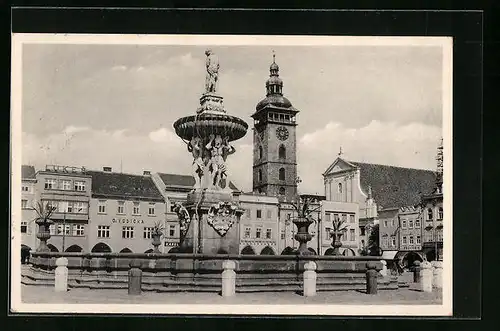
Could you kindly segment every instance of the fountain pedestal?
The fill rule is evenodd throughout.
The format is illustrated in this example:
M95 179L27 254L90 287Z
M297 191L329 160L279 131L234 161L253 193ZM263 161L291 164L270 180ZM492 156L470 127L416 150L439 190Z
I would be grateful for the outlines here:
M188 193L187 200L185 207L189 214L191 221L189 227L186 231L180 246L180 251L188 253L213 254L238 254L240 238L239 229L239 224L240 218L243 212L239 207L236 199L230 190L196 190Z

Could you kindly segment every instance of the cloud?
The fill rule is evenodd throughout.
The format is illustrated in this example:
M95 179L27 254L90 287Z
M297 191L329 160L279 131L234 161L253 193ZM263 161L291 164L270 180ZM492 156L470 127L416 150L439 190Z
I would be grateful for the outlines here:
M89 128L87 127L79 126L75 126L69 125L71 126L67 126L62 132L68 135L74 134L79 132L83 132L89 130Z
M159 130L153 131L149 133L149 138L154 142L160 142L162 143L167 142L172 143L180 141L180 138L173 133L172 131L168 130L165 128L160 128Z
M43 168L47 164L58 164L80 166L84 166L90 169L100 169L104 166L111 166L117 172L123 164L123 172L135 173L140 174L144 170L184 174L186 173L186 165L191 163L190 156L180 138L176 140L162 139L160 144L153 142L148 135L137 134L122 130L97 130L88 128L83 135L75 135L69 138L64 131L52 134L46 137L42 137L24 132L22 136L23 152L23 164L33 164L38 168Z
M114 66L110 69L113 71L125 71L127 70L127 66L121 65L118 65Z

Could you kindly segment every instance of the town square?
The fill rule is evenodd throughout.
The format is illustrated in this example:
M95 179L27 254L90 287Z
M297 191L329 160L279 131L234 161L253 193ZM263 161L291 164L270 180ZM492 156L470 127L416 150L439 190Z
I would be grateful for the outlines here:
M451 138L445 133L443 102L447 43L384 43L286 45L270 37L258 44L235 44L229 36L225 44L209 41L193 44L179 42L106 44L87 42L22 43L22 159L19 163L20 211L14 223L21 301L28 304L81 304L384 305L442 305L449 300L451 253L448 243L451 220L444 197L448 193L446 159Z

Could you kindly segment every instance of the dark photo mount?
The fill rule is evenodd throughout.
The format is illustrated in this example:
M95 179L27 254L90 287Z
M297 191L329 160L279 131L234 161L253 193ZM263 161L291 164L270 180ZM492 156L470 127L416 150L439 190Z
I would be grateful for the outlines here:
M144 34L258 34L281 35L333 35L356 36L453 36L453 198L453 318L464 319L480 318L481 314L481 204L482 112L482 101L483 13L479 11L395 11L389 10L371 11L355 10L351 11L265 10L141 9L71 8L31 8L15 7L12 11L12 33L94 33L107 34L111 33ZM60 325L61 330L67 327L78 328L78 323L56 318L37 321L46 328ZM135 327L159 327L153 319L145 319L141 315L122 322ZM307 327L310 317L300 317L280 321L282 327L292 323L297 327ZM190 322L190 329L203 325L208 327L216 320L209 318L200 320L193 318ZM37 316L23 317L19 316L15 318L19 324L30 325L20 319L36 322ZM328 326L334 321L316 320L314 327ZM110 322L93 316L91 321L100 323L103 328ZM171 327L177 323L184 323L181 318L171 317ZM10 252L10 241L4 241L4 252ZM224 322L229 326L235 322L234 316ZM9 270L10 259L7 255L5 270ZM398 327L402 320L391 322L393 327ZM356 321L355 326L362 327L363 321ZM256 324L262 321L253 320L250 324Z

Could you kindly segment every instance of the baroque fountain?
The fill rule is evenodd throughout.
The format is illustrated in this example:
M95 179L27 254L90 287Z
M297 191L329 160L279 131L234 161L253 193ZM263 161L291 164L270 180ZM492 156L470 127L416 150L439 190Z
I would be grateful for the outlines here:
M195 179L195 185L192 191L188 193L186 205L177 203L175 207L181 226L181 242L179 251L185 253L217 254L221 253L230 254L238 254L239 244L238 228L239 218L243 212L240 208L229 186L228 171L226 159L237 151L230 143L245 136L249 125L240 118L228 114L224 108L223 97L217 93L219 78L219 61L216 55L209 49L205 53L206 57L206 71L205 90L200 99L200 105L195 114L178 119L173 125L176 133L186 144L187 150L193 155L192 168L192 174Z

